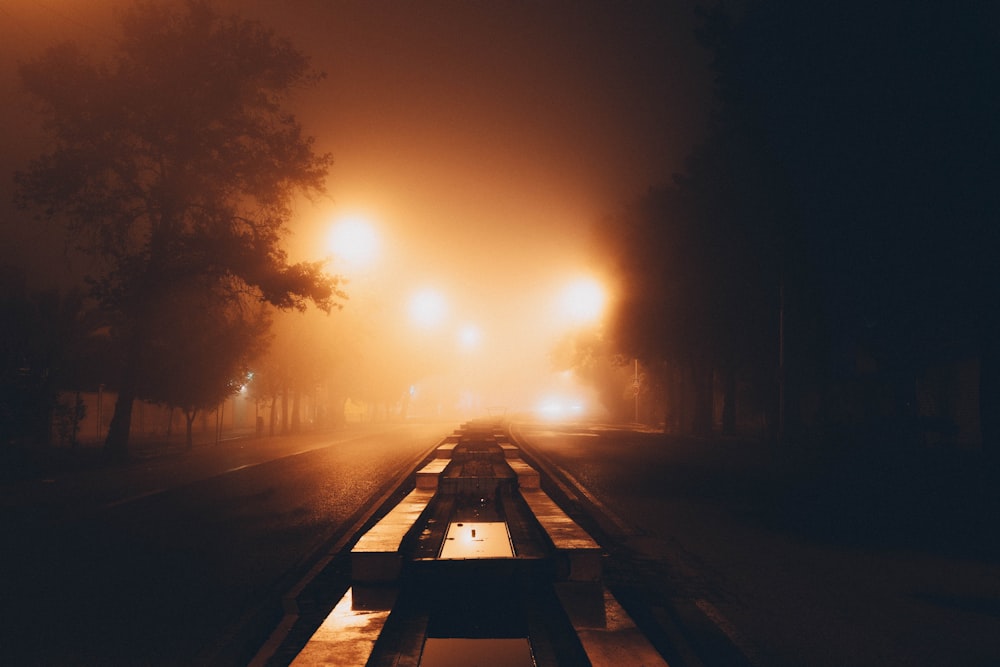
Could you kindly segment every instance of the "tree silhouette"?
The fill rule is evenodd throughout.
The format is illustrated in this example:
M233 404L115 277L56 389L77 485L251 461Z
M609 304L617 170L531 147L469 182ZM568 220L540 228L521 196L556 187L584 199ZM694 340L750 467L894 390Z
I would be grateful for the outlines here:
M729 80L733 29L727 14L720 10L705 13L701 38L715 55L718 101L706 135L671 182L650 189L619 216L612 218L605 237L616 251L618 270L625 284L625 298L620 300L614 318L615 338L621 354L641 360L666 399L667 427L705 435L713 427L716 393L722 397L722 430L735 432L738 395L758 397L753 410L767 414L774 425L777 421L779 336L782 283L799 283L793 198L789 195L787 173L759 127L758 119Z
M265 333L270 322L262 305L235 302L224 294L194 289L177 289L172 299L163 303L154 316L154 332L144 350L143 375L139 380L137 394L143 398L175 408L180 408L186 418L186 440L188 448L192 446L192 426L197 413L217 407L228 396L236 392L246 380L251 360L260 354L266 342Z
M337 278L324 274L319 263L289 264L281 246L294 194L322 192L330 157L318 154L285 104L293 90L318 80L304 55L257 23L217 15L205 2L191 0L179 11L150 2L139 2L121 15L121 36L108 63L94 63L74 44L57 45L19 69L24 87L37 99L54 147L17 176L20 202L40 207L42 215L65 218L73 241L100 263L90 280L94 295L121 320L117 336L123 346L124 370L118 382L118 400L105 447L111 455L126 457L132 406L143 372L144 350L153 338L157 309L175 297L176 285L235 295L246 294L281 308L304 309L310 301L327 311L340 295Z
M0 440L6 443L19 441L44 445L50 444L53 414L59 410L59 392L70 388L77 389L88 380L86 362L98 355L97 342L90 334L96 325L90 313L86 310L83 295L78 292L61 293L55 290L32 291L27 288L23 272L0 266Z
M993 127L1000 102L996 9L983 4L960 7L850 1L830 4L777 0L742 4L739 13L729 13L724 2L703 11L700 37L712 53L718 103L708 136L673 183L652 189L620 220L610 239L618 240L628 295L618 316L619 343L652 370L681 375L694 402L696 431L704 416L705 383L721 378L732 394L733 377L766 393L769 375L781 381L779 412L791 428L804 419L808 397L828 424L840 417L824 413L824 396L858 381L878 383L892 399L880 402L852 395L870 444L904 443L916 419L915 385L930 368L968 358L979 360L979 415L985 452L1000 452L1000 318L994 305L1000 296L1000 236L996 222L1000 206L1000 136ZM779 374L775 357L779 338L785 363ZM773 330L778 320L784 323L783 337Z
M797 293L797 306L822 303L832 347L827 374L844 379L855 378L860 350L868 354L874 374L895 397L882 417L902 421L915 417L914 382L932 366L978 357L980 370L980 416L984 449L1000 453L1000 383L996 379L1000 325L995 304L1000 296L1000 237L996 223L1000 207L1000 137L993 126L1000 103L1000 79L995 68L1000 52L996 6L986 2L950 6L927 3L849 1L829 4L777 0L748 4L738 20L730 20L723 11L709 12L705 34L714 49L722 105L744 119L781 165L802 239L782 252L787 260L808 261L818 279L815 294ZM896 427L890 440L904 439ZM810 351L800 356L799 364L814 354ZM801 310L788 310L802 322Z

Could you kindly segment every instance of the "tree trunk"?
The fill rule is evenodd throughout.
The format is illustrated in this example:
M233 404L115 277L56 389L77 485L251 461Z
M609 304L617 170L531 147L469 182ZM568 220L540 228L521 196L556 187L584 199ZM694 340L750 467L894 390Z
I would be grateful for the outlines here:
M683 366L679 363L675 363L670 370L670 388L673 395L668 399L672 408L671 421L673 433L683 434L685 427L685 416L686 414L684 405L685 383Z
M275 392L270 398L269 407L269 437L275 436L277 416L278 396Z
M136 395L140 373L142 341L146 339L143 334L145 327L139 325L128 335L124 358L124 366L114 412L105 441L104 449L107 456L115 460L127 460L132 417L132 410ZM139 317L140 322L145 320Z
M185 413L186 421L186 446L189 450L193 448L193 422L197 414L197 410Z
M281 396L281 434L287 434L289 430L289 392L286 386L282 391Z
M690 435L693 429L692 424L693 382L693 372L689 362L685 361L678 364L676 371L676 387L674 403L677 410L676 424L678 433L682 435Z
M130 432L133 402L135 398L132 382L128 381L119 390L114 412L104 446L105 453L114 460L125 460L128 456L128 444Z
M294 433L300 432L301 420L300 408L301 402L301 392L297 389L293 391L292 398L291 425L290 430Z
M79 442L78 439L81 423L86 414L86 408L81 397L81 393L78 390L75 394L71 420L71 445L73 450L78 449Z
M704 365L698 364L694 371L693 385L695 402L694 411L693 431L695 435L705 436L711 433L712 419L713 381L711 368Z

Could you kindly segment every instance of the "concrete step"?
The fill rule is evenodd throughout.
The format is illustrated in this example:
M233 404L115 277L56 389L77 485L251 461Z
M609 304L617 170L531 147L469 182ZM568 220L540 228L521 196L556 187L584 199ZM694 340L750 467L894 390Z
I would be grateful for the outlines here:
M540 488L540 477L538 471L533 468L524 461L520 459L510 459L506 462L517 475L519 488L523 490L536 490Z
M386 583L396 581L399 577L402 567L403 556L400 550L403 539L424 512L434 495L435 490L418 488L411 492L383 518L360 538L351 551L352 581L360 583Z
M593 538L564 512L545 492L537 488L521 488L521 495L555 547L557 557L556 568L557 578L561 580L584 582L585 581L600 581L602 573L603 551Z
M426 490L436 490L438 485L439 478L445 469L450 464L450 459L436 458L419 470L416 475L416 485L417 489Z

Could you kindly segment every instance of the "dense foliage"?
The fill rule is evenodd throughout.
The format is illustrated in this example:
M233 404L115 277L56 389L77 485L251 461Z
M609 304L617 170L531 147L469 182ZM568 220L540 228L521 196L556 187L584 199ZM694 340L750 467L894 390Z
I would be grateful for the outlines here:
M770 396L765 412L777 424L848 422L890 440L903 440L922 426L915 387L941 366L972 358L979 368L978 411L985 448L998 444L1000 330L997 215L1000 211L1000 145L993 120L1000 105L996 9L980 4L964 8L897 2L806 3L781 0L745 3L732 12L721 2L704 12L700 36L713 55L718 105L707 137L672 183L657 185L613 221L607 239L617 245L628 296L616 316L616 344L621 354L636 357L667 386L668 413L682 414L685 430L704 431L721 381L726 405L737 386L752 388L751 396ZM936 411L947 421L964 399L942 387Z
M227 318L227 306L246 296L282 308L304 309L310 300L327 311L340 295L336 278L324 274L319 263L289 264L281 244L295 194L322 192L330 157L318 154L285 104L293 91L316 80L306 57L259 24L217 15L207 3L191 0L179 11L153 2L139 2L121 15L121 35L108 62L95 63L73 43L50 48L39 58L20 66L23 84L39 103L53 147L17 176L22 204L38 206L44 215L64 218L76 244L100 263L91 280L93 294L119 323L114 334L123 349L123 372L117 383L119 399L106 444L118 456L126 453L132 404L148 371L143 366L147 350L160 333L156 319L180 300L204 309L196 294L210 294L220 301L197 317Z

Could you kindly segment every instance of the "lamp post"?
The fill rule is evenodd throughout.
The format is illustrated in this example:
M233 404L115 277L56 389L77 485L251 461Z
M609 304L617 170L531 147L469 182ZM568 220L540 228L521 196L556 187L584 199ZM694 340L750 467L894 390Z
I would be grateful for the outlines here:
M375 227L364 217L357 215L347 215L340 217L329 230L327 238L327 246L337 259L343 262L347 268L355 270L363 269L373 264L379 253L381 243Z
M603 285L593 278L583 277L575 280L565 286L560 296L560 310L564 320L574 325L588 325L599 321L604 313L607 299L606 291Z
M634 375L632 387L633 387L634 401L634 420L637 424L639 421L639 401L640 385L638 373L638 360L637 357L634 361Z

